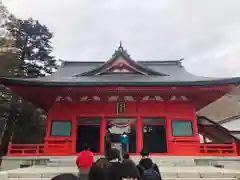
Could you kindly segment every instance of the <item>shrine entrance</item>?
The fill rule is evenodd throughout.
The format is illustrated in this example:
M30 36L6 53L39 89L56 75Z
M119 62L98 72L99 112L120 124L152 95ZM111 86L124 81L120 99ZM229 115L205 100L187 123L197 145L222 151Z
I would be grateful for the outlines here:
M111 143L111 147L115 147L116 148L121 149L120 136L124 133L126 133L128 137L129 142L128 145L128 149L129 153L136 153L136 126L135 124L136 118L106 118L107 124L106 135L109 137L107 137Z
M143 123L143 147L151 153L166 153L168 152L167 148L167 144L166 125L165 120L164 118L154 117L145 117L142 119Z
M83 150L84 143L85 144L87 144L90 148L91 151L95 153L99 153L100 149L100 137L99 139L100 131L100 118L98 117L83 117L78 119L77 130L76 147L76 151L77 153Z

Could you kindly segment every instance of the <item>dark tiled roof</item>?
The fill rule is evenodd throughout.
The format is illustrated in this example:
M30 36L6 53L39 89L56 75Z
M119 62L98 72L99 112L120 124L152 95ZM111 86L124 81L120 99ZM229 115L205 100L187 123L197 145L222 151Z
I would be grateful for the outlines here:
M37 78L14 79L10 78L2 78L2 82L7 85L8 84L30 84L35 85L58 86L70 86L93 85L149 85L161 85L165 86L182 85L209 85L234 84L239 84L240 80L239 78L210 78L206 77L196 76L187 72L184 67L180 65L178 61L170 61L169 63L165 61L161 62L162 61L151 61L147 62L137 62L144 67L147 67L157 72L166 74L169 76L145 76L133 74L116 74L93 76L82 76L74 77L75 75L89 71L94 68L101 65L103 62L66 62L62 65L58 71L49 76Z
M95 85L102 86L106 85L139 86L183 86L206 85L211 85L234 84L239 84L240 78L212 78L196 76L192 74L188 73L182 65L180 60L172 61L133 61L123 48L119 47L117 51L116 50L111 59L106 62L64 62L58 71L50 76L32 79L19 79L3 78L1 79L3 84L7 85L11 84L43 86L91 86ZM106 67L106 65L116 62L120 58L124 59L128 64L141 71L146 73L144 75L136 74L122 74L111 74L97 75L99 71Z

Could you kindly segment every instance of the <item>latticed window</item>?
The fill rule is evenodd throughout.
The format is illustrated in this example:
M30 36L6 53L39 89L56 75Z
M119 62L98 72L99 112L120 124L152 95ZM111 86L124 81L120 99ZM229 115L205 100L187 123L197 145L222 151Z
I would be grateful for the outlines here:
M52 121L51 130L51 136L71 136L72 128L72 121L66 121L54 120Z
M175 136L193 136L193 132L192 121L188 120L173 120L172 123L172 135Z

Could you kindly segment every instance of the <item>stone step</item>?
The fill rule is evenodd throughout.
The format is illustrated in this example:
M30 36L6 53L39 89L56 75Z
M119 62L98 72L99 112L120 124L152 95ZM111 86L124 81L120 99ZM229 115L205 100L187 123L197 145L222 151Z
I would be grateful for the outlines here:
M239 175L234 173L230 173L208 172L202 173L204 172L198 173L200 172L162 172L161 174L163 178L235 178L240 177ZM61 171L59 172L46 172L42 173L38 172L34 173L35 172L17 173L8 173L8 178L47 178L51 178L61 173ZM71 173L74 173L76 175L78 174L73 172Z
M164 180L238 180L238 178L164 178ZM51 178L10 178L7 180L51 180Z
M51 180L51 178L9 178L6 180Z
M155 160L154 158L154 161L157 165L161 167L164 166L196 166L196 164L193 159L185 160L173 160L175 159L167 160L159 160L161 159ZM45 165L53 167L56 166L75 166L75 159L71 158L71 159L58 158L60 159L54 158L56 159L50 159L50 161ZM140 162L139 161L139 159L135 157L132 157L133 161L136 163Z
M211 167L200 167L196 166L194 167L160 167L161 174L164 180L167 179L177 180L177 179L181 180L185 179L187 180L210 179L215 180L219 179L228 180L240 178L240 171L228 169ZM78 171L76 167L47 167L38 166L34 167L26 168L12 170L8 171L4 171L0 172L0 175L3 175L0 179L0 180L9 180L13 179L17 180L28 179L37 179L46 180L51 178L59 174L64 173L72 173L76 175ZM8 177L9 179L4 178L4 179L2 177Z
M52 167L59 166L76 166L75 162L59 161L58 162L56 161L54 162L49 162L45 165L48 166ZM195 166L197 165L191 165L193 164L181 162L177 163L165 162L167 163L156 163L159 167L168 166L166 167L171 166L169 167L174 166L185 166L183 167L187 166L185 167L192 166L190 167Z

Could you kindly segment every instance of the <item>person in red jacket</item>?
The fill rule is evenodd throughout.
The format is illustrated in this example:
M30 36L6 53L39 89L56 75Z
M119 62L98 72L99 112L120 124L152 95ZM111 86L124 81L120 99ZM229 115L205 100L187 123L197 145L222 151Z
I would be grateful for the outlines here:
M81 180L83 180L87 179L88 174L89 170L92 166L92 165L94 162L94 156L92 152L91 152L89 147L86 143L84 146L84 150L79 153L76 160L76 164L79 170L79 177L81 177Z

